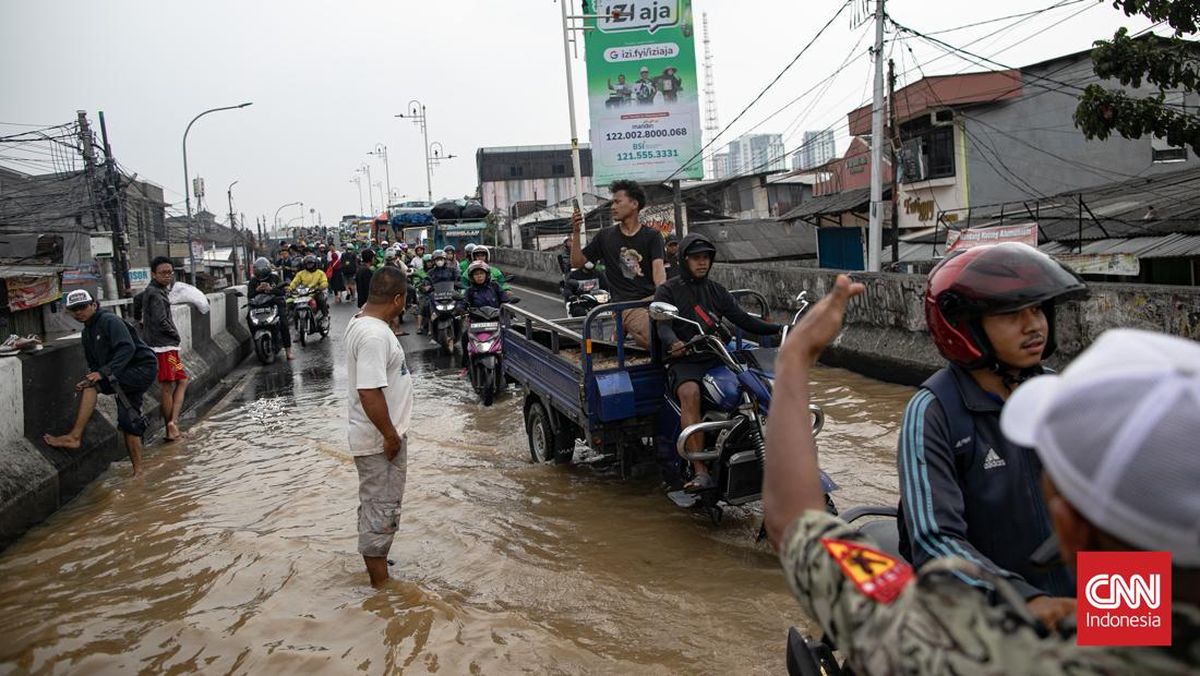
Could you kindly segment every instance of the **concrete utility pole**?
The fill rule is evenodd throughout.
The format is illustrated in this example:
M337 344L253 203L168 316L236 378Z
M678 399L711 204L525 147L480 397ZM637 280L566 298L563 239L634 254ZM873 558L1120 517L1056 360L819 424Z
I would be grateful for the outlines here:
M229 210L228 214L229 218L229 226L233 233L237 239L233 244L232 251L234 267L234 284L240 283L239 276L239 270L238 247L239 243L245 244L238 229L233 208L232 195L232 187L238 183L237 179L227 187L227 197Z
M567 6L568 0L559 0L562 18L563 48L566 77L567 98L569 113L573 175L573 179L578 211L586 216L581 176L582 172L576 118L571 51L570 46L571 41L569 20ZM586 244L586 228L582 227L580 234L580 247Z
M881 267L882 231L883 153L884 143L883 120L884 92L883 52L884 35L885 0L876 0L875 23L876 32L873 53L875 62L872 119L871 159L872 165L871 180L867 271L879 272Z
M899 191L898 187L899 165L901 150L900 134L897 121L897 114L895 102L895 89L896 77L894 69L894 61L889 58L888 63L888 95L887 102L889 115L891 160L892 171L891 186L891 203L892 207L891 220L892 244L892 263L896 265L899 261Z
M360 217L364 215L364 209L362 189L361 182L361 176L355 175L349 182L356 183L358 190L358 194L360 205L359 212L358 214Z
M96 185L94 138L84 110L77 110L77 121L80 151L84 159L84 168L85 180L90 192ZM97 257L96 262L101 280L104 300L118 298L117 284L113 273L112 261ZM98 225L95 220L96 216L93 203L92 215L94 228L98 229Z
M116 169L107 133L105 117L103 111L99 111L98 116L101 130L102 144L105 156L106 175L105 182L105 206L109 217L113 240L114 249L113 256L115 280L117 284L118 297L123 296L130 291L129 273L128 238L123 219L124 211L121 204L121 183L119 173Z
M377 214L374 204L373 197L374 194L372 190L373 184L371 177L369 165L364 163L360 167L358 171L365 174L367 179L367 187L368 203L371 210L370 215L373 219Z

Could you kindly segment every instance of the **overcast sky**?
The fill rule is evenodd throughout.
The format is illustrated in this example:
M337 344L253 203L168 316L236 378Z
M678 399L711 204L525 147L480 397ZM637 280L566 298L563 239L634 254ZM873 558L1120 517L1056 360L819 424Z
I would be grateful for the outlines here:
M475 151L480 147L569 142L559 9L554 0L341 0L332 3L307 0L105 0L0 0L0 123L55 124L74 120L76 110L105 111L114 154L125 167L166 188L173 209L183 210L181 140L187 121L203 109L253 100L250 108L213 114L196 123L189 137L189 169L205 179L211 211L226 213L225 187L235 179L235 209L252 220L296 200L321 213L327 225L359 208L354 169L369 162L374 181L385 181L383 163L367 154L378 142L388 145L393 191L423 200L426 190L420 131L413 124L393 117L414 97L427 105L430 139L457 156L434 170L434 198L475 192ZM694 0L694 14L709 13L720 123L728 124L822 27L844 0ZM937 35L942 40L1017 67L1086 48L1122 25L1141 30L1148 22L1127 19L1107 2L1080 0L1026 20L1015 19ZM836 71L857 42L860 53L871 43L869 23L853 29L848 10L745 117L717 142L722 145ZM800 144L802 132L838 125L839 153L845 149L845 114L870 96L870 64L861 54L833 81L761 125L756 131L783 133L789 150ZM900 23L926 33L1051 6L1056 0L936 3L925 0L890 0L887 11ZM903 40L890 47L903 83L920 78L913 55L928 75L980 69L917 40ZM577 100L581 141L588 140L587 106L582 96ZM575 60L576 88L582 93L583 63ZM290 206L281 216L296 217L300 209ZM1014 23L1012 27L984 40L978 39ZM21 129L0 125L0 135Z

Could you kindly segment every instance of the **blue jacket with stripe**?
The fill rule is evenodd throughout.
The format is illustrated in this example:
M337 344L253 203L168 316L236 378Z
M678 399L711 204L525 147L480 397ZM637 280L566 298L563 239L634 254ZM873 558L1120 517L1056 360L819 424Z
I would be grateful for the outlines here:
M1044 594L1073 597L1075 589L1065 568L1044 572L1029 564L1029 557L1052 533L1049 515L1040 490L1041 463L1033 450L1010 443L1000 431L1001 400L983 390L966 370L953 365L938 372L923 384L906 408L898 445L898 465L900 480L900 551L916 568L935 558L955 556L971 560L993 573L1007 578L1027 599ZM967 581L988 591L992 586L980 580Z

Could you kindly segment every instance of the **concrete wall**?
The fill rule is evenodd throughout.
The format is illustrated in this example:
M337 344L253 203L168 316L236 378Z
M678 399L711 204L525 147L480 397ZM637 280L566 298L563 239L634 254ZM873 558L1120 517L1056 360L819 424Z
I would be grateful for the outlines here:
M822 357L822 361L889 382L916 385L945 363L927 335L923 305L925 275L855 273L856 278L867 284L867 294L853 301L847 312L845 331ZM1132 326L1200 340L1200 288L1188 287L1092 283L1092 297L1086 301L1065 306L1059 311L1056 323L1060 352L1050 360L1053 366L1062 366L1109 328ZM814 302L826 293L837 272L782 264L765 265L718 264L713 271L714 279L731 289L755 289L766 296L777 321L786 321L795 310L794 297L804 289ZM493 248L493 257L506 273L519 275L517 283L556 290L560 275L554 255L538 252Z
M113 461L127 457L122 436L116 429L116 407L113 397L102 396L92 419L85 430L82 449L70 452L50 448L40 440L44 433L62 434L72 426L79 402L73 386L88 370L78 335L51 342L41 352L0 359L0 550L73 498ZM210 313L202 314L190 306L173 305L174 320L181 336L181 355L191 379L186 405L189 409L205 403L222 390L223 379L251 352L249 334L242 319L244 299L232 292L209 294ZM144 398L144 410L152 421L148 439L162 435L162 426L158 411L158 388L154 385Z

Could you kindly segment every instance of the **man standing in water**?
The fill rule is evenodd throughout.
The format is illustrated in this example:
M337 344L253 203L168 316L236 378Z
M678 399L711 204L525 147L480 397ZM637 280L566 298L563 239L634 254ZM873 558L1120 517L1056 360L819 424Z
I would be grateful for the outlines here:
M406 276L397 268L386 266L373 273L366 305L350 321L345 336L349 393L349 445L359 475L358 548L363 557L372 586L379 587L388 581L387 556L397 530L405 484L407 451L406 433L410 423L413 400L412 379L406 363L405 354L389 324L404 311L407 289Z

